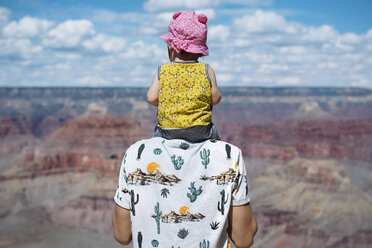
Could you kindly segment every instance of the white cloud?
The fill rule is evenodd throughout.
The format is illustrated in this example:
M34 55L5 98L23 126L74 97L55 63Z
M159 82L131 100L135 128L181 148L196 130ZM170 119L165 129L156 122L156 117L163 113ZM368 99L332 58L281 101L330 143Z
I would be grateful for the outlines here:
M367 44L365 48L367 49L365 50L372 52L372 44Z
M233 23L237 31L240 30L240 32L248 33L265 32L275 32L286 31L288 25L283 17L273 12L266 12L261 10L257 10L251 15L246 15L241 18L236 18Z
M76 61L82 58L82 54L81 54L77 52L64 52L60 51L62 52L57 52L54 54L57 59L59 60L59 59L63 60L72 61Z
M202 14L206 15L208 19L208 23L207 24L212 20L216 18L216 14L215 10L210 8L205 8L207 9L197 9L194 11L198 14Z
M83 86L88 85L98 87L103 87L111 84L112 82L106 78L105 78L100 75L88 75L78 78L77 77L76 84L79 86Z
M127 60L148 59L154 59L154 60L158 59L158 62L162 56L162 54L166 54L167 52L165 48L161 50L158 46L154 45L145 44L143 41L139 41L134 43L127 47L126 51L120 55L120 57Z
M132 12L117 12L106 10L100 10L102 9L93 11L93 14L92 19L94 23L102 23L106 25L111 28L112 25L123 25L121 24L128 25L139 24L151 18L153 18L153 14L146 13ZM167 21L169 21L174 13L169 12Z
M308 53L308 49L307 48L303 46L294 45L292 46L284 46L279 48L280 53L285 54L303 54Z
M48 37L43 40L43 44L49 47L58 48L75 48L79 46L83 39L87 37L92 36L95 32L93 25L90 21L86 20L68 20L58 25L55 29L49 30Z
M0 29L7 23L10 17L11 13L9 9L5 8L0 6Z
M372 67L372 48L371 44L372 38L372 29L364 34L349 33L343 34L330 25L310 26L295 22L288 22L283 16L271 11L256 10L232 20L231 25L226 27L230 29L228 40L210 43L211 59L211 66L223 56L223 66L216 68L217 79L221 73L224 75L239 67L241 71L234 74L234 81L244 85L244 78L249 77L247 83L251 85L284 86L307 86L311 85L316 86L327 85L346 86L352 83L372 87L372 75L367 68ZM359 75L359 77L350 78L351 74ZM224 80L221 84L228 86L228 82ZM360 64L367 65L362 67L355 67Z
M87 49L88 50L97 52L101 51L108 52L118 52L123 51L127 43L125 39L117 37L105 35L103 34L99 34L95 36L92 39L86 40L82 43L83 47Z
M338 66L338 64L333 62L324 62L317 64L317 68L324 69L336 69Z
M238 38L234 38L236 39L233 39L231 44L229 45L236 47L246 47L251 46L253 42L250 40Z
M164 12L154 15L149 15L147 19L146 17L140 24L140 31L142 34L149 35L159 35L163 33L167 32L167 28L169 24L169 23L172 19L173 13L169 12Z
M370 29L369 29L365 35L365 38L370 41L372 41L372 28Z
M366 87L370 86L370 81L366 79L363 75L357 75L353 74L355 75L351 75L351 79L353 80L351 84L352 86L357 87Z
M349 52L354 50L354 47L351 45L344 43L343 43L341 39L338 39L335 44L335 47L346 52Z
M343 43L353 44L357 44L361 42L362 41L362 37L354 33L348 33L341 35L341 37L340 38Z
M160 33L158 28L154 27L143 26L140 28L140 32L145 35L156 35Z
M208 41L226 41L230 34L230 29L228 26L222 25L215 25L217 26L212 26L208 28Z
M219 73L218 80L218 81L222 83L223 84L227 85L231 84L231 82L233 78L232 74L225 73L221 73L220 75Z
M268 85L272 84L274 80L274 78L269 76L262 76L264 77L255 78L255 81L259 83L259 84L266 85L264 84Z
M288 71L288 67L287 65L275 64L262 64L258 70L258 73L272 73L278 71Z
M267 6L271 5L273 1L271 0L224 0L221 2L228 4L234 4L250 6Z
M337 31L332 27L328 25L324 25L320 27L303 27L303 31L302 40L306 42L334 42L338 36L339 35Z
M65 63L57 63L59 64L51 65L47 65L46 64L45 69L50 70L62 70L66 71L72 68L71 67L69 64Z
M294 77L290 76L288 77L280 78L276 83L279 85L298 85L301 81L301 79L297 77Z
M243 76L241 79L243 83L245 83L249 84L253 82L253 79L251 77Z
M172 18L173 10L157 10L151 13L115 12L101 10L93 11L92 20L70 20L54 24L49 20L43 20L32 17L25 17L18 20L10 20L10 10L0 7L0 30L7 30L0 35L0 66L5 69L0 71L0 84L4 85L8 82L13 82L17 85L45 85L118 86L149 86L158 65L168 62L167 51L163 42L157 36L168 31L167 27ZM210 55L201 59L202 62L209 63L216 72L218 84L222 86L236 85L275 86L318 86L323 85L372 87L372 74L369 69L372 65L372 28L363 34L349 33L341 33L330 25L311 26L296 22L291 22L278 12L248 9L231 15L220 9L216 10L211 6L195 3L194 12L207 14L209 20L217 19L216 23L208 21L208 45L210 49ZM233 16L229 23L224 18ZM152 4L159 4L152 1L147 1Z
M152 14L148 14L147 16L143 16L143 18L138 22L140 26L140 33L146 35L159 35L167 32L169 23L171 22L173 14L175 13L171 12L160 12L162 13ZM205 14L208 18L208 22L214 18L215 18L215 11L212 9L205 9L203 10L195 10L196 13L201 13Z
M9 59L11 61L22 59L26 59L31 58L31 56L42 51L42 47L40 46L33 46L30 40L26 39L0 39L0 57L4 57Z
M189 10L193 10L209 8L214 8L220 5L221 0L186 0L188 1L182 0L149 0L143 4L144 9L148 11L149 12L161 12L168 11Z
M19 22L13 21L7 24L3 29L3 34L6 38L7 37L30 38L38 36L45 33L46 32L52 27L54 23L49 21L26 16L26 17L22 18Z

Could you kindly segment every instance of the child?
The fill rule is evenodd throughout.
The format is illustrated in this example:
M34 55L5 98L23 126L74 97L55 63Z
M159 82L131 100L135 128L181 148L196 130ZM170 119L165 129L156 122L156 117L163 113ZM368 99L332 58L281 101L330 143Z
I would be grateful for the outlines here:
M198 62L198 58L209 55L208 48L206 44L207 36L207 17L203 14L197 15L194 11L175 12L172 20L169 25L168 33L159 37L168 44L168 54L171 62L160 66L147 93L147 101L151 104L158 107L157 118L158 124L155 128L154 137L162 137L168 139L183 139L193 142L199 142L209 139L220 140L217 130L211 121L211 117L212 105L218 104L221 99L221 95L217 86L215 73L211 67L207 64Z

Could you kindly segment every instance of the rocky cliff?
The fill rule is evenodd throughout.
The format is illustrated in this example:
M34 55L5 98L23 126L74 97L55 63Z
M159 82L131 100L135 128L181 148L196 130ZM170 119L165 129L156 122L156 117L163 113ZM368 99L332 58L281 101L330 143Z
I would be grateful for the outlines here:
M253 208L259 223L259 232L256 238L255 247L351 247L361 248L371 246L372 166L372 91L367 89L307 88L222 88L223 102L214 108L213 119L223 139L241 147L245 157L249 180L249 188ZM119 247L112 238L111 215L113 204L112 198L117 186L118 169L125 149L137 140L150 137L155 123L156 110L145 102L145 89L27 88L0 88L0 211L0 247L49 247L59 242L67 247L100 247L110 245Z

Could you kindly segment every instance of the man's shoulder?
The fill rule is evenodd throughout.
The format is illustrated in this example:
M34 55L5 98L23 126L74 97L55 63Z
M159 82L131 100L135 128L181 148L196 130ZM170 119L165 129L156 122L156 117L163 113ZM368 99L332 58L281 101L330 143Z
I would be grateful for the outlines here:
M232 144L225 141L218 140L208 140L203 143L203 146L207 147L211 147L215 149L228 150L230 150L238 153L241 152L240 148Z
M145 147L146 145L153 146L162 143L164 139L159 137L151 137L153 138L139 140L134 143L128 147L127 151L135 150L139 147L144 145Z
M196 143L191 143L187 141L179 139L169 140L159 137L151 137L153 138L139 140L132 144L128 149L129 150L136 149L140 146L142 145L157 146L155 145L173 146L174 148L174 143L178 143L183 144L183 143L198 144L200 145L200 148L212 147L215 149L224 149L229 146L231 150L241 151L240 148L232 144L225 141L219 140L213 140L213 139L200 142ZM181 149L183 149L181 144L180 150Z

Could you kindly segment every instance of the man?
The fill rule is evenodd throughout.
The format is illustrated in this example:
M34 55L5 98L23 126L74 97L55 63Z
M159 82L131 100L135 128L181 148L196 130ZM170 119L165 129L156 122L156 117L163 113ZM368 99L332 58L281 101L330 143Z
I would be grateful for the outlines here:
M208 141L197 143L188 143L182 140L166 140L162 138L153 138L135 143L129 148L124 156L119 177L119 185L114 199L116 203L113 215L114 236L119 243L128 244L133 239L133 247L229 247L229 237L237 248L251 247L257 229L257 225L251 209L245 167L240 149L223 141Z

